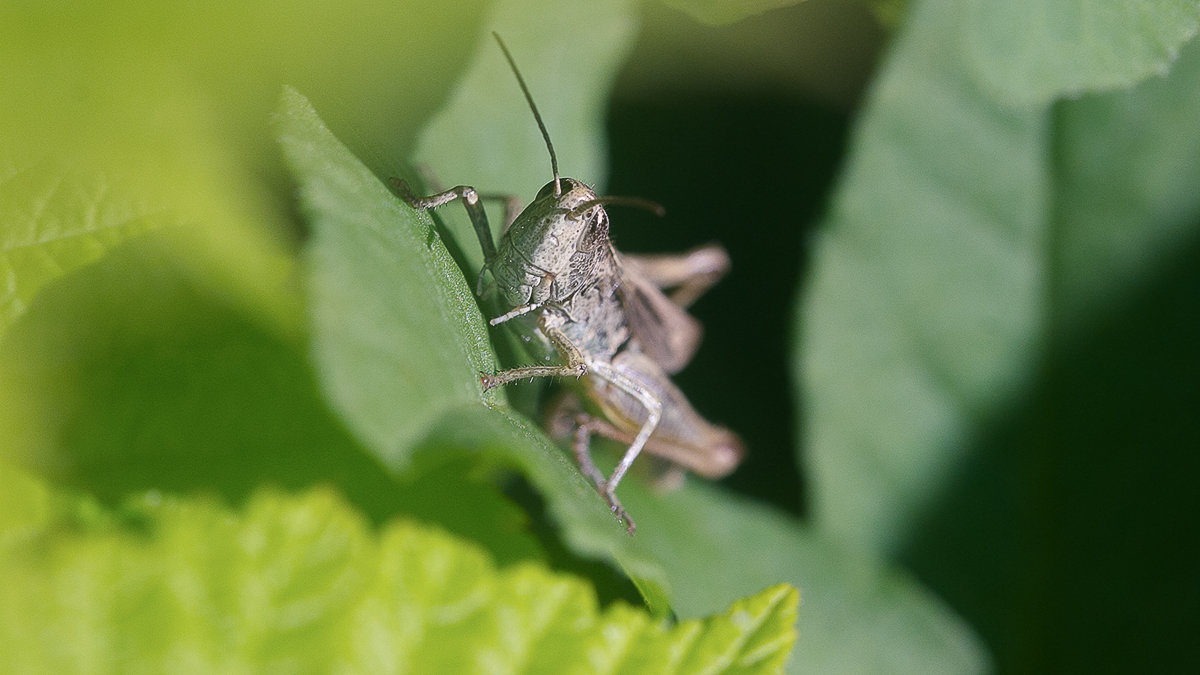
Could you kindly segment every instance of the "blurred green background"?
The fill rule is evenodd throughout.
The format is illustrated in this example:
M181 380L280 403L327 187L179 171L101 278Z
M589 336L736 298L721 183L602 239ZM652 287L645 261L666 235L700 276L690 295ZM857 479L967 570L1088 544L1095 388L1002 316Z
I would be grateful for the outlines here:
M475 0L446 8L422 2L277 3L2 2L0 14L0 453L50 479L114 502L136 490L213 491L236 503L264 482L295 488L328 480L378 522L398 512L422 516L483 543L503 562L540 554L589 576L611 595L632 595L573 533L527 532L519 509L490 491L493 459L462 458L402 472L353 425L312 360L314 335L304 252L313 226L282 158L273 121L283 84L302 92L336 136L381 177L408 171L410 157L431 164L443 182L474 182L491 170L516 184L475 184L530 197L549 173L530 119L478 108L478 138L449 137L470 160L477 144L531 148L475 175L429 155L463 74L482 61L507 78L486 33L497 28L511 44L554 134L565 169L613 194L644 196L666 205L667 218L614 208L613 240L626 251L672 251L719 240L731 251L735 271L694 308L708 331L698 358L677 380L700 411L744 435L751 454L726 487L797 518L778 526L916 580L977 634L999 672L1194 672L1200 653L1190 640L1200 613L1199 493L1192 485L1200 470L1200 62L1197 3L1082 0L1016 3L767 1L748 10L724 2L492 3ZM900 650L922 651L905 631L878 650L897 662L855 661L853 641L804 643L827 625L868 625L859 615L832 619L826 608L857 607L818 583L804 601L795 669L816 672L921 672ZM805 571L799 559L773 559L771 533L737 539L738 506L728 541L701 522L693 549ZM672 562L645 527L640 542L676 582ZM986 667L966 646L947 673ZM674 607L721 607L675 588ZM440 512L434 504L448 493L469 506ZM540 487L510 490L527 509ZM524 115L515 94L502 103Z

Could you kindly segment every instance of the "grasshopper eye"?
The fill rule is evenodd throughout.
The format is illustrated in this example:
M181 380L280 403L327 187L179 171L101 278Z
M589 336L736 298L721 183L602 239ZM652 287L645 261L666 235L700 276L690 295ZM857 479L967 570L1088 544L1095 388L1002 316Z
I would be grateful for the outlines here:
M551 181L541 188L535 197L535 201L539 201L546 197L553 195L555 187L555 182Z

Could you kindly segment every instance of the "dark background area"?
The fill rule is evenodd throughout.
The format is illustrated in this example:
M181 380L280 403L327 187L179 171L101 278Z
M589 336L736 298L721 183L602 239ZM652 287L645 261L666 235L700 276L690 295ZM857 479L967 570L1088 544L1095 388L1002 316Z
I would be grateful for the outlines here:
M802 511L803 495L793 449L797 436L790 368L792 311L808 254L806 242L823 206L841 155L848 122L846 113L803 101L761 97L725 98L698 96L684 100L617 102L610 112L611 175L609 193L644 196L664 204L668 214L662 219L631 209L613 209L613 239L620 249L635 252L674 252L716 240L726 247L733 261L732 272L693 307L693 313L705 324L705 340L693 363L674 378L703 415L738 432L747 444L748 458L725 483L797 514Z

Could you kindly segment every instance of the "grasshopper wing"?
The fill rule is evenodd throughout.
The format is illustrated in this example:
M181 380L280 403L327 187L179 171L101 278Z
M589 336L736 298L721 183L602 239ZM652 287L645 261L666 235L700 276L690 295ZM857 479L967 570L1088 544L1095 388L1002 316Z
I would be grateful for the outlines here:
M655 285L643 275L636 264L623 266L619 295L627 320L630 331L639 343L643 352L657 363L668 374L676 373L690 362L699 344L702 334L701 324L679 305L671 300Z

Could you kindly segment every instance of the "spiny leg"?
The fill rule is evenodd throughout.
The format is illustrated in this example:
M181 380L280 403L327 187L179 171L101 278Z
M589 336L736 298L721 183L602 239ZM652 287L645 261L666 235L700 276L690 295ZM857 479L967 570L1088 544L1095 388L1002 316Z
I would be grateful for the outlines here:
M514 381L539 377L572 376L578 378L588 372L588 365L580 351L561 330L554 326L548 325L543 317L539 324L539 329L549 338L566 362L566 365L544 366L532 366L507 370L490 375L485 374L481 376L481 382L485 390Z
M632 535L636 529L636 525L616 496L615 491L622 478L632 465L661 421L663 403L648 390L637 382L609 364L592 363L593 375L605 380L636 399L646 410L647 416L635 438L610 476L604 481L601 492L615 515L626 522L627 532Z
M496 248L485 210L482 205L480 196L473 187L462 185L424 197L416 196L409 185L401 178L392 178L390 182L404 201L415 209L422 210L432 209L441 206L457 199L462 199L484 254L485 268L490 265L496 256Z
M479 193L479 199L487 201L500 201L504 203L505 219L502 234L508 229L522 211L523 207L520 197L509 194L487 193ZM444 185L427 165L422 164L415 167L426 187L436 193L445 192ZM393 184L400 179L392 178Z
M581 471L592 479L599 489L604 477L596 467L590 455L590 437L597 435L629 446L634 441L635 434L619 428L606 420L588 414L579 409L577 403L573 408L561 398L552 403L554 408L546 420L547 429L551 432L551 437L560 439L572 434L572 449ZM682 486L687 473L684 468L669 459L651 456L658 461L659 466L653 468L652 483L655 489L665 492L674 491ZM662 447L662 440L652 436L643 451L655 452L655 448Z
M573 436L572 449L578 465L582 473L592 481L596 490L602 493L605 488L605 477L595 464L590 455L590 439L595 430L592 424L596 419L581 413L576 419L576 425Z

